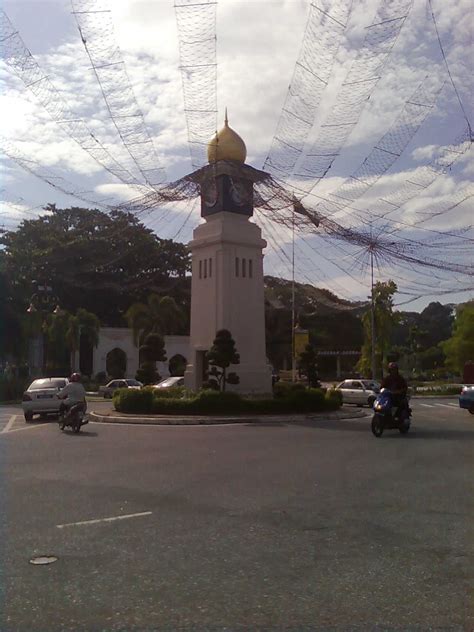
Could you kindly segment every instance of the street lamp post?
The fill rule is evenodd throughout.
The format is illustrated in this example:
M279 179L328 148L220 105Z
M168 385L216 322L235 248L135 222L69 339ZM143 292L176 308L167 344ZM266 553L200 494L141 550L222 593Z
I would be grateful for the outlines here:
M30 314L40 313L42 322L42 367L43 375L46 375L47 359L47 345L46 320L47 314L52 313L56 315L60 313L60 309L57 296L55 295L51 286L45 283L33 281L33 285L36 290L30 298L30 304L26 312Z

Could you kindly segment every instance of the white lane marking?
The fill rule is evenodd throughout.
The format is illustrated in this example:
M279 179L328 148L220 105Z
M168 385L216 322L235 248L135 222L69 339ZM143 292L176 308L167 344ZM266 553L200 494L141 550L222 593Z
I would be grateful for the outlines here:
M4 428L1 432L4 433L9 432L11 427L12 427L17 417L17 415L12 415Z
M446 404L438 403L437 406L445 407L451 409L451 406Z
M422 406L431 408L436 407L432 404L428 404L420 403L421 407Z
M452 403L448 403L447 405L452 407L456 407L457 409L458 405L459 404Z
M145 512L143 512L132 514L130 514L91 520L77 522L71 523L67 523L55 526L60 529L67 527L87 525L96 524L103 522L109 522L133 518L140 517L153 514L150 510Z
M30 425L25 427L15 428L9 431L8 434L16 433L16 432L35 429L48 426L51 425L47 422L43 422L45 423L39 423L36 425Z

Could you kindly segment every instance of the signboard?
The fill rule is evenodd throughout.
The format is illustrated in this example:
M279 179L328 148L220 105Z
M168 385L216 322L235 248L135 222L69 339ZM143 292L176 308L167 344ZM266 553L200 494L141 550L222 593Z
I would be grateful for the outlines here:
M297 357L304 351L306 347L309 343L309 333L307 330L299 329L294 329L294 342L295 356Z

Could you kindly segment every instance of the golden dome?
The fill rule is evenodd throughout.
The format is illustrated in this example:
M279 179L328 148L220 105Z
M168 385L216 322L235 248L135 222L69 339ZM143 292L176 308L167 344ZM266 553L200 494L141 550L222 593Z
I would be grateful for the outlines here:
M225 121L224 126L211 140L208 145L208 160L210 164L222 160L230 160L237 161L241 163L245 163L246 155L246 147L244 142L240 136L228 125L227 112L226 108Z

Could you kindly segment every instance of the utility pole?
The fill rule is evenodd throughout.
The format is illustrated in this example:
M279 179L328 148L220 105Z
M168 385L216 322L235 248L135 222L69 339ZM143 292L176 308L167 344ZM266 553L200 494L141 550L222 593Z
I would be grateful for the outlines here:
M375 312L374 289L374 271L373 256L373 252L371 249L370 253L371 265L371 365L372 379L375 380L376 378L376 354L375 349L376 343L375 320Z
M295 345L295 276L295 212L293 206L292 225L292 322L291 327L292 343L291 347L292 357L292 382L296 382L296 368Z

